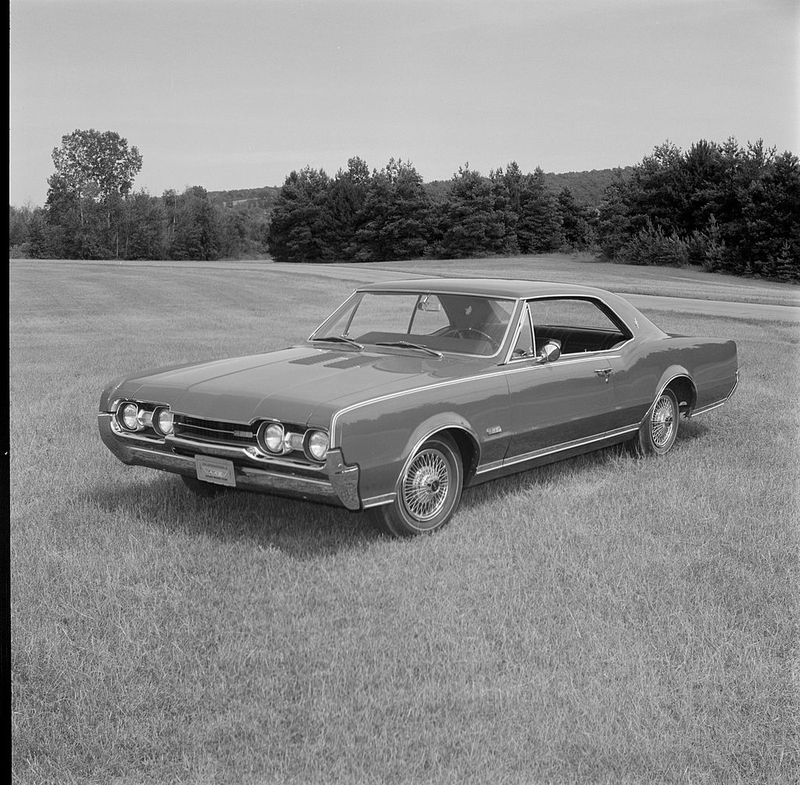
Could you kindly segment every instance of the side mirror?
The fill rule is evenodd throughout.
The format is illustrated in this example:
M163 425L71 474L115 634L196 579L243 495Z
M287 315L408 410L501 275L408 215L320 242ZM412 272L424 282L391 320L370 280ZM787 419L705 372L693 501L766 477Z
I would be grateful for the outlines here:
M541 349L538 355L538 363L543 364L557 360L561 354L561 342L557 340L549 340Z

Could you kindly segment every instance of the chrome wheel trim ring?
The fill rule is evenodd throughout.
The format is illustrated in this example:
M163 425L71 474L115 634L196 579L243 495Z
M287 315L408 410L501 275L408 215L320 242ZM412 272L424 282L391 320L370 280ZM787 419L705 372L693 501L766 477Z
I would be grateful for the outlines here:
M444 455L437 449L426 449L416 455L406 471L401 488L403 506L410 517L419 522L427 522L434 518L442 511L446 504L451 481L450 467Z
M651 434L653 442L656 448L662 448L669 444L673 434L675 426L675 408L671 398L667 395L662 395L655 404L651 420Z

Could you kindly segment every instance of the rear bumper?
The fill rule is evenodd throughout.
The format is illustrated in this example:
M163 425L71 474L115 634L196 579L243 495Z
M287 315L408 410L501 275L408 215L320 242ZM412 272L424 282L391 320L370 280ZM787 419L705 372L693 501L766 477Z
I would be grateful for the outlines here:
M231 460L234 464L236 489L301 499L344 507L350 510L360 510L362 506L358 490L359 467L345 465L339 448L329 451L325 464L316 471L318 476L311 476L286 469L276 470L263 461L264 466L258 466L259 460L242 448L220 445L199 444L169 437L162 442L120 433L111 414L99 413L98 426L102 441L119 460L128 465L137 465L192 477L196 476L195 455L204 455Z

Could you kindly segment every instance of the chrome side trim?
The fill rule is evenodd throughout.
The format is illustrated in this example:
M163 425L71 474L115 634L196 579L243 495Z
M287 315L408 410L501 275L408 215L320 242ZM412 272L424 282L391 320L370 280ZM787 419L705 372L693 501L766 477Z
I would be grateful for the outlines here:
M534 358L528 357L526 365L520 367L519 363L526 360L515 360L511 361L516 367L505 367L508 374L518 373L525 370L547 367L569 365L590 361L595 362L598 360L598 355L603 355L603 359L620 359L622 355L614 354L607 354L608 350L601 351L576 353L573 354L561 355L558 360L546 363L537 363Z
M387 504L394 502L397 493L393 492L392 493L384 494L369 498L364 500L362 504L363 509L367 509Z
M499 469L520 464L593 444L604 441L618 438L638 431L639 425L632 425L606 432L587 438L574 440L551 447L533 451L507 460L493 462L478 469L476 475L482 474Z

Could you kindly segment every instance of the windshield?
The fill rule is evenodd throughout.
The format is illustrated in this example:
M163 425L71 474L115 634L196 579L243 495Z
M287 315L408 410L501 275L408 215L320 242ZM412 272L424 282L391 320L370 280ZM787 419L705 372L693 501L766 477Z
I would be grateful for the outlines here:
M365 346L398 346L404 349L489 356L497 352L506 333L515 302L510 300L469 295L370 291L357 293L321 325L311 337L311 341L347 342Z

